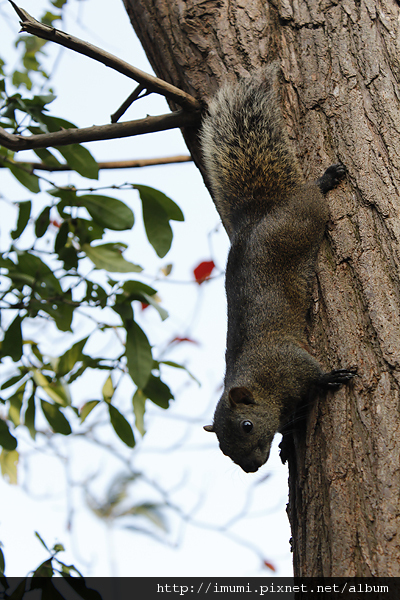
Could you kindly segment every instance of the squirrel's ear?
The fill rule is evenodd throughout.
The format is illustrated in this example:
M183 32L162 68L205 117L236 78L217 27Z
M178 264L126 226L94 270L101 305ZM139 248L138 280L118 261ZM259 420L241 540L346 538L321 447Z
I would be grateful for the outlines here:
M229 399L230 403L234 408L238 404L244 404L248 405L251 404L255 404L254 398L251 392L247 388L241 387L233 388L229 391Z
M213 425L207 425L203 427L204 430L209 432L213 432L215 431L213 427Z

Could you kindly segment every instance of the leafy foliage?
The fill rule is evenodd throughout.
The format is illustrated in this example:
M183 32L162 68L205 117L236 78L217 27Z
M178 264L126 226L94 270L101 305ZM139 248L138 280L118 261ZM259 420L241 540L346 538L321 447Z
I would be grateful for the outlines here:
M53 431L67 435L71 430L62 409L73 406L68 385L84 374L87 368L127 372L139 389L144 390L153 370L160 367L153 359L152 348L146 335L135 320L132 302L139 301L154 305L164 320L168 314L154 302L155 289L137 280L117 281L109 277L106 286L99 285L93 276L96 269L116 273L138 273L143 269L121 256L126 246L120 242L99 244L106 229L119 230L131 228L134 221L132 210L118 199L105 196L80 195L74 188L52 188L48 190L49 203L35 219L31 217L32 201L20 202L16 227L11 234L11 245L2 255L0 264L5 277L2 292L2 307L14 315L8 325L3 325L4 333L0 354L3 360L9 357L14 363L15 374L1 385L2 391L19 384L18 390L11 396L2 396L2 403L8 402L17 416L11 419L15 427L20 425L19 411L27 411L26 400L28 396L32 407L39 399L41 408ZM92 331L118 328L125 331L125 344L121 353L112 360L102 357L92 358L82 351L90 336L74 344L60 357L44 357L35 341L24 339L24 325L31 319L44 319L52 322L61 332L73 332L73 320L75 312L87 308L107 308L114 311L120 318L119 325L101 323ZM34 241L30 247L22 249L19 243L29 224L34 228ZM38 240L48 233L53 238L53 251L44 251L38 248ZM0 437L5 448L9 450L13 439L4 422ZM87 263L88 258L95 266L87 275L81 265ZM164 396L159 399L153 393L147 396L157 403L165 403ZM35 432L32 408L29 423L31 433ZM92 218L83 217L82 210L86 209ZM116 417L110 421L115 428Z
M1 254L0 263L5 278L1 293L4 335L0 350L0 359L13 361L14 375L2 383L1 402L8 407L8 418L0 422L0 442L6 451L14 451L17 443L12 431L19 426L26 426L33 438L37 432L35 424L38 410L43 415L54 432L66 435L72 432L71 421L73 413L81 415L82 422L96 405L108 401L110 422L119 437L131 448L135 444L131 425L108 398L93 399L79 411L71 398L70 385L89 369L103 369L109 371L109 381L113 372L129 375L142 395L165 409L173 395L159 377L159 364L154 360L152 348L146 335L136 321L132 303L138 301L154 306L164 320L168 314L156 301L156 290L136 279L107 279L105 286L96 281L96 271L118 274L138 274L143 268L122 256L128 246L120 241L102 243L105 232L131 230L135 221L132 209L116 197L91 193L82 193L75 187L58 187L37 176L27 165L16 160L13 152L0 147L0 161L29 192L47 196L46 205L35 215L34 198L19 202L16 226L11 233L10 246ZM2 100L1 123L5 129L16 132L49 132L74 126L71 122L49 115L48 106L56 96L50 93L28 97L19 92L8 96L4 79L0 94ZM25 327L31 319L50 321L62 332L73 332L74 315L83 309L112 309L120 324L100 322L85 339L74 343L60 357L43 356L36 341L26 337ZM163 193L147 186L131 184L139 193L142 203L144 223L149 241L160 258L167 253L173 240L170 220L184 220L179 207ZM34 89L32 74L46 75L39 63L44 43L25 36L21 43L24 47L22 62L25 70L14 74L13 85ZM100 356L93 358L83 352L84 346L99 329L117 331L125 340L119 354L112 359ZM82 177L98 178L98 167L90 152L81 145L56 148L69 166ZM37 150L38 156L48 164L60 163L53 150ZM52 250L43 250L39 241L43 238L52 243ZM44 21L50 23L61 15L45 14ZM54 8L61 8L64 3L56 2ZM25 246L29 234L30 244ZM93 266L88 268L88 259Z
M29 577L22 578L18 583L17 588L13 586L14 582L11 583L4 575L5 566L3 554L0 549L0 586L2 597L11 600L19 600L25 597L35 590L40 590L42 600L62 600L70 596L72 591L74 598L85 600L101 600L101 594L87 586L86 582L82 575L73 565L69 565L65 563L58 558L59 554L64 551L64 546L58 542L50 549L46 544L38 532L34 532L36 536L49 555L49 557L38 566ZM61 576L62 579L52 580L55 575Z
M0 360L7 375L0 380L0 465L3 476L11 483L17 482L19 432L25 429L34 441L40 434L69 436L86 430L88 416L94 413L106 415L112 432L130 450L135 446L135 419L137 433L144 434L143 418L147 399L165 410L174 396L162 378L162 363L155 359L155 351L136 317L142 305L154 307L163 321L168 317L167 311L160 305L156 289L136 278L144 268L123 256L129 247L118 238L119 232L131 230L136 220L132 208L118 198L73 186L60 186L35 173L29 163L21 162L11 150L0 147L0 167L6 168L23 188L20 201L12 203L16 216L15 225L9 233L9 242L0 255L2 282L0 290L2 340L0 344ZM21 65L9 75L4 61L0 61L0 127L7 131L25 135L51 132L74 127L74 123L50 114L49 106L56 96L42 85L49 78L42 64L46 42L31 36L22 36L16 43L21 53ZM183 221L182 212L174 202L159 190L132 183L127 188L136 191L141 201L145 229L149 243L159 257L165 257L173 242L170 220ZM76 145L34 150L40 161L52 167L64 162L79 176L93 180L98 178L98 165L88 148ZM51 577L57 572L68 578L75 568L61 563L57 557L62 546L50 550L38 536L51 556L34 571L34 577ZM47 331L62 332L70 345L61 353L43 353L40 333L34 324L43 323ZM94 391L83 404L75 399L75 382L88 376L105 380L101 394ZM134 390L129 410L120 406L117 389L128 378ZM52 9L43 15L42 21L50 25L61 17L66 0L52 0ZM155 521L160 507L144 504L130 511ZM108 334L110 351L103 355L95 350L99 336ZM84 337L78 333L83 314L91 321ZM58 597L54 588L43 588L43 597ZM4 556L0 549L0 575L4 573ZM113 242L108 237L113 233L117 236Z

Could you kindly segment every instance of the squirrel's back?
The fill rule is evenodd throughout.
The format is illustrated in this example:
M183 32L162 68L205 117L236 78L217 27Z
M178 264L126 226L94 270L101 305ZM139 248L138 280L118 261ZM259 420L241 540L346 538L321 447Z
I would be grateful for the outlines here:
M304 182L296 159L290 145L285 125L282 118L276 91L277 67L273 64L262 71L231 85L223 86L209 104L208 113L203 122L201 138L205 167L218 211L229 234L236 228L236 224L246 222L246 215L265 214L269 204L279 201L294 189Z

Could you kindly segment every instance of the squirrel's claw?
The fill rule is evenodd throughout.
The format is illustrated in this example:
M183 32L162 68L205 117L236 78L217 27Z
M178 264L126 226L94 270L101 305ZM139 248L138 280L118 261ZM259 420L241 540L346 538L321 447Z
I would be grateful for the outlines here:
M319 381L320 385L330 388L335 388L339 387L344 384L348 384L357 374L356 370L342 369L335 369L328 373L326 373L321 377Z
M346 173L346 167L342 163L338 163L328 167L324 173L316 182L320 189L323 194L325 194L332 189L337 186L341 179L343 179Z

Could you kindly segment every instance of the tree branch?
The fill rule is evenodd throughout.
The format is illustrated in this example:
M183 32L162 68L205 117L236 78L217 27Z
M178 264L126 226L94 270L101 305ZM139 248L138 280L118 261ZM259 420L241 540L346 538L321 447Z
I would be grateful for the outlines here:
M191 155L178 155L176 156L146 159L127 160L100 162L98 164L99 169L113 169L136 168L150 166L155 166L167 164L174 164L178 163L191 162L192 160ZM53 166L38 162L27 162L23 161L22 165L33 172L36 170L53 172L56 171L68 171L72 170L70 166L66 164L62 164ZM7 167L0 156L0 168L4 168ZM18 160L12 164L20 164Z
M74 128L51 133L26 136L11 134L0 128L0 145L14 151L18 151L39 148L54 147L78 143L120 138L177 128L193 126L199 123L200 113L196 112L186 112L182 110L163 115L148 117L137 120L78 129Z
M131 105L135 101L139 98L142 98L150 93L143 85L138 85L135 89L114 114L111 115L111 122L114 123L118 122L121 117ZM141 92L145 91L145 93Z
M115 70L136 81L148 90L162 95L176 103L187 111L199 111L202 107L200 103L191 95L168 83L142 71L134 67L128 63L97 47L56 29L56 28L41 23L35 19L24 10L19 7L11 0L9 0L21 20L21 31L26 32L61 45L93 59Z

